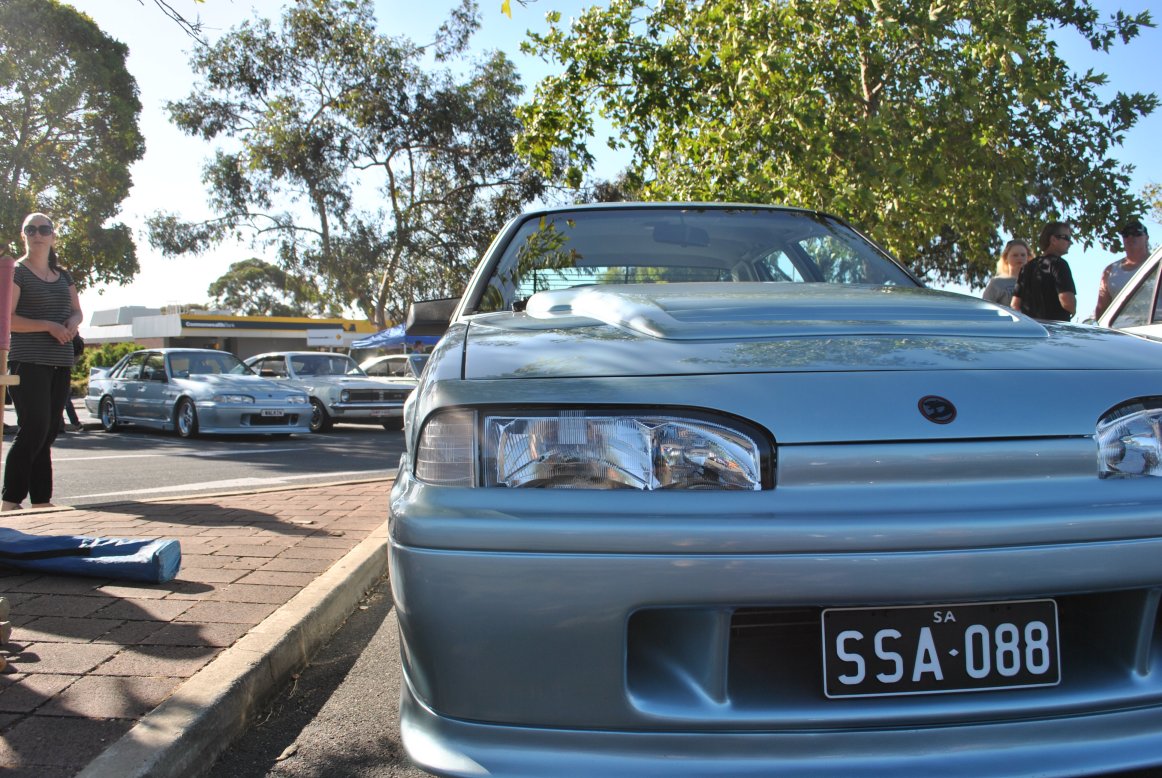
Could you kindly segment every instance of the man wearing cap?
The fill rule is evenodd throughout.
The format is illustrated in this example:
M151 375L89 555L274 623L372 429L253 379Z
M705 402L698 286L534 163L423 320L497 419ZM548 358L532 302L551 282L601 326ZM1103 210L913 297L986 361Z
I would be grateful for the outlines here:
M1123 247L1126 253L1125 257L1108 265L1104 270L1101 276L1094 318L1100 317L1107 307L1141 266L1149 254L1148 233L1142 222L1137 219L1131 219L1119 231L1123 241Z

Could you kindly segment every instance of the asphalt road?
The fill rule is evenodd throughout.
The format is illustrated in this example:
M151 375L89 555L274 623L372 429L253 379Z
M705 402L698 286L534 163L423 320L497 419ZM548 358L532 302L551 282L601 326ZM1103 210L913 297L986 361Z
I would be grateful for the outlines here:
M409 763L400 745L398 711L400 668L397 627L387 579L378 585L304 671L278 694L269 709L260 714L256 723L219 758L207 775L233 778L347 776L366 778L422 778L429 775Z
M368 425L340 424L329 433L296 435L282 439L263 436L205 436L186 441L171 433L128 429L109 434L96 429L59 435L53 451L55 504L79 507L114 502L313 483L388 476L395 474L403 447L402 433ZM12 436L4 436L5 445L11 444Z

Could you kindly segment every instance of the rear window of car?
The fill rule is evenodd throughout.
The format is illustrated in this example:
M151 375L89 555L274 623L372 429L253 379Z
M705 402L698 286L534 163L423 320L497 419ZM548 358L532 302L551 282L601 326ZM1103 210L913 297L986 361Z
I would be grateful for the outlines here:
M563 212L530 218L521 225L493 267L476 309L483 312L504 310L538 292L591 285L705 282L723 283L754 282L861 284L919 286L917 281L879 249L837 219L809 212L738 208L627 208Z

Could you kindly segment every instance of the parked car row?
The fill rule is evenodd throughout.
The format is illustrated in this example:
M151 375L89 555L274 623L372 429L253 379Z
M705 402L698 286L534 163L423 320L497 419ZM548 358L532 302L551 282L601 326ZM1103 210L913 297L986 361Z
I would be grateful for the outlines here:
M127 355L110 368L91 368L85 405L90 414L100 420L102 428L111 433L126 424L174 432L185 438L206 434L262 434L281 435L328 431L336 421L380 424L386 429L400 429L405 400L417 383L418 374L393 375L390 379L372 379L348 355L319 352L273 352L241 360L229 353L209 349L165 348L145 349Z

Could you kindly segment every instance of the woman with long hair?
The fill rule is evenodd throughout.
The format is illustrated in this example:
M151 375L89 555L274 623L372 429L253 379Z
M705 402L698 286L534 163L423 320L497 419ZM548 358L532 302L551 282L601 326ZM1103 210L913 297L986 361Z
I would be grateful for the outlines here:
M11 300L11 345L9 353L9 372L20 377L19 385L11 389L19 430L6 456L1 511L20 509L26 497L32 508L52 507L53 481L51 447L56 437L63 407L69 396L71 367L74 359L72 340L83 318L75 284L69 273L59 265L55 249L56 232L53 222L44 213L32 213L25 218L22 229L25 251L16 263Z
M1011 307L1014 287L1020 270L1031 256L1031 251L1028 243L1021 239L1007 241L998 260L996 274L989 282L982 294L983 299L1006 306Z

